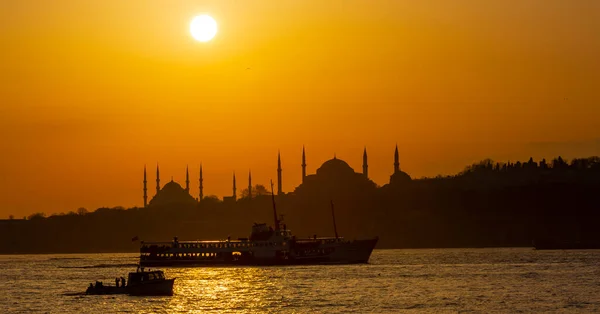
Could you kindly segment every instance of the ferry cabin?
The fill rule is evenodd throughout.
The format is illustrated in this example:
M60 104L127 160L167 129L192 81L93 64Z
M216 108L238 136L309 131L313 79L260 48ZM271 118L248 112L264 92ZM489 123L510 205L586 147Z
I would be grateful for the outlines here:
M178 241L176 237L173 242L142 242L140 261L145 266L198 264L207 263L224 264L269 263L282 263L291 258L295 260L323 258L334 252L336 247L345 241L341 238L319 238L295 239L289 230L277 230L277 234L263 241L250 241L246 239L214 241Z

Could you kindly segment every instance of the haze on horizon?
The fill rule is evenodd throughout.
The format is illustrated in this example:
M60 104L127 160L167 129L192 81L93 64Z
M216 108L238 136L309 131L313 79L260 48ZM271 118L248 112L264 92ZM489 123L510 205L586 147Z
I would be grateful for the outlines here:
M0 2L0 100L0 190L3 201L0 217L19 217L41 211L51 214L85 207L91 210L103 206L142 206L142 166L148 165L149 196L153 196L154 169L160 163L162 184L172 179L183 184L186 165L190 166L192 195L196 195L199 163L203 163L205 195L230 195L232 171L238 173L238 191L245 187L248 170L252 169L253 183L266 184L276 177L277 150L281 150L284 190L289 192L300 183L302 145L306 147L309 174L335 154L360 172L363 147L368 147L370 177L380 185L387 183L392 170L394 145L399 144L401 168L414 178L456 173L471 163L488 157L499 161L549 158L561 155L567 159L600 154L600 2L583 0L487 1L306 1L116 1L87 2L70 0L56 2L23 0ZM198 43L187 32L191 18L200 13L209 13L219 24L219 33L211 42Z

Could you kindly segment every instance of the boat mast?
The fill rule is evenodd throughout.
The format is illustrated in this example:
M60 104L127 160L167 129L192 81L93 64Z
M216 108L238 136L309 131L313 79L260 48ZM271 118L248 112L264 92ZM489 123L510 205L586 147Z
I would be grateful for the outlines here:
M272 180L271 181L272 199L273 210L274 218L275 230L278 231L279 231L279 221L277 217L276 205L275 201L274 190L274 186Z
M332 200L331 201L331 210L332 214L333 222L334 231L336 239L338 239L338 234L336 224L334 209L334 204Z

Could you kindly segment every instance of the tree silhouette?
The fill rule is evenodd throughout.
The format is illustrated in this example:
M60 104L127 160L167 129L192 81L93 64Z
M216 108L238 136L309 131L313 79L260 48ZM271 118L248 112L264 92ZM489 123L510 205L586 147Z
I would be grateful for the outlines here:
M32 214L27 217L28 220L37 220L44 219L46 217L45 213L40 212Z
M253 197L263 195L271 195L270 191L268 191L264 185L260 184L257 184L252 187L252 195ZM249 194L248 188L246 188L241 191L241 198L246 198L250 195Z
M563 169L567 167L568 165L565 160L563 160L561 156L559 156L553 160L552 163L552 167L556 169Z
M203 198L201 203L203 206L210 207L222 202L216 195L208 195Z

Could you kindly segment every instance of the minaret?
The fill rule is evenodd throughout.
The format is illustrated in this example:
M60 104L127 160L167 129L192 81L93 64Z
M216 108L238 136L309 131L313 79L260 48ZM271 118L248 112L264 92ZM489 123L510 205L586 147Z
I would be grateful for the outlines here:
M363 174L367 179L368 177L368 169L367 154L366 147L364 148L363 157Z
M156 178L156 194L158 194L160 190L160 184L159 171L159 167L157 163Z
M189 182L190 184L189 177L189 169L187 165L186 166L186 186L185 190L188 194L189 192Z
M282 171L281 164L280 153L278 150L278 166L277 170L278 184L278 195L280 195L283 193L282 190Z
M200 164L199 181L199 201L202 201L203 197L203 175L202 164Z
M144 207L147 207L147 198L148 200L147 191L147 178L146 169L146 165L144 165L143 180L143 193Z
M252 196L252 185L251 172L249 169L248 185L248 196L251 200Z
M400 172L399 158L398 147L396 143L396 145L394 157L394 173Z
M236 181L235 172L233 172L233 194L232 196L235 201L237 199L236 188Z
M304 183L306 175L306 164L305 149L303 145L302 154L302 183Z

